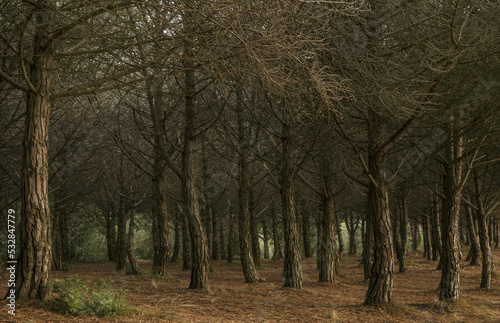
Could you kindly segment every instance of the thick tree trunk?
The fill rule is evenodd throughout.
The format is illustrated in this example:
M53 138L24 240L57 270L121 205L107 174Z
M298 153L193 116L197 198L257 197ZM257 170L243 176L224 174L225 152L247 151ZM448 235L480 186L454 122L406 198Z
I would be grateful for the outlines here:
M479 265L479 261L480 245L479 238L476 230L475 221L473 213L474 212L470 206L467 205L465 206L468 231L470 238L470 243L471 241L469 252L465 260L466 261L470 261L469 265L473 266L475 265Z
M393 270L393 248L389 204L389 191L386 180L386 165L385 152L377 149L383 139L384 129L384 121L380 115L372 109L370 109L371 121L368 128L369 146L368 167L373 180L369 180L369 194L368 211L371 221L374 245L373 254L373 263L371 269L369 286L364 303L368 305L376 304L391 303L394 268Z
M284 255L284 268L283 275L285 279L284 287L288 287L302 289L302 269L300 255L300 247L297 220L295 213L296 209L294 199L294 189L293 182L294 174L293 155L291 131L291 124L286 111L283 113L282 136L282 158L281 185L281 197L284 227L284 246L285 250Z
M36 24L33 39L33 55L28 77L34 91L28 92L25 120L25 129L23 145L23 159L21 183L21 199L22 207L20 229L20 244L16 275L16 297L20 299L25 298L33 299L38 298L42 299L46 296L52 260L48 187L48 177L49 120L52 103L50 96L52 77L54 48L50 39L54 29L55 9L55 1L38 1L34 17Z
M474 176L475 194L475 198L477 209L478 222L480 247L482 256L482 274L481 279L480 288L485 289L490 289L491 285L491 276L495 269L494 266L494 261L489 242L489 234L487 225L486 212L484 207L482 194L480 185L479 180L479 176L476 169L473 170Z

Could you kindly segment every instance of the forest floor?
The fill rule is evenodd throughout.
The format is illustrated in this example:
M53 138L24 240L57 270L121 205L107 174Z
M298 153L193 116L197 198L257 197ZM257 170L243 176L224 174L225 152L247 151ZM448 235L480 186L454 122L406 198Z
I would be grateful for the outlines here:
M210 290L196 291L188 289L190 272L181 270L181 265L174 263L169 265L169 278L152 281L149 272L152 263L145 261L138 262L143 272L137 276L126 275L121 271L115 271L113 263L91 264L74 264L73 269L66 272L53 272L50 279L59 279L78 274L80 278L89 283L96 283L103 277L113 290L127 289L126 297L132 309L128 315L113 318L79 317L57 314L46 309L38 301L18 301L15 320L7 313L6 300L0 301L0 322L217 322L316 322L329 321L352 322L500 322L500 275L494 275L490 292L479 290L481 266L469 266L462 261L460 270L461 298L456 304L445 306L437 301L440 272L435 270L437 263L426 261L422 256L422 252L410 252L406 274L394 274L393 304L380 307L362 306L368 282L364 280L359 256L343 256L340 273L333 284L317 283L316 258L303 260L303 271L304 285L302 290L282 288L282 261L262 261L263 266L258 270L261 277L266 279L265 283L249 285L244 283L239 261L229 264L223 260L212 262L213 271L210 275ZM497 271L500 271L500 249L494 250ZM6 283L1 282L0 295L5 295Z

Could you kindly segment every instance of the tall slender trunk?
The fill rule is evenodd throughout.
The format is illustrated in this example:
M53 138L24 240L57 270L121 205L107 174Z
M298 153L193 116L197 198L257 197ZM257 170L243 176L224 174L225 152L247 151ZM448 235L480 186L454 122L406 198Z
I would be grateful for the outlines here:
M51 36L54 30L55 10L55 1L37 1L37 8L34 14L35 26L33 40L33 54L28 77L34 91L29 91L27 95L23 149L23 160L21 180L21 199L22 207L20 229L20 244L16 275L16 298L42 299L46 296L52 259L48 183L49 177L48 173L49 163L48 157L49 139L49 120L52 104L50 93L52 84L53 56L54 49L51 40Z
M352 212L349 212L349 215L346 217L345 222L346 226L349 236L349 252L348 250L349 255L355 255L357 252L356 239L356 232L359 226L359 217L354 223L354 218Z
M264 259L270 259L269 237L269 232L266 218L262 216L263 239L264 247Z
M468 232L470 236L470 240L471 244L470 247L469 252L465 260L466 261L470 261L469 265L473 266L475 265L479 265L479 261L480 245L479 238L476 230L475 221L472 208L468 205L465 206L467 224L468 228Z
M184 65L185 69L185 103L184 120L185 124L184 133L184 147L182 159L182 188L184 207L188 221L191 239L191 280L189 288L194 289L202 289L208 287L208 274L209 266L208 243L199 208L198 197L196 191L194 167L195 131L195 106L194 97L196 92L195 85L195 72L192 65L193 52L187 45L186 47Z
M125 268L127 253L127 237L126 232L127 226L126 228L127 221L126 202L124 197L120 195L120 204L118 214L118 223L117 242L117 256L116 269L121 270Z
M224 227L223 222L221 217L221 221L219 223L219 239L220 247L219 245L220 253L220 259L223 260L227 260L226 251L225 241L224 232Z
M112 212L109 208L104 211L105 215L106 223L106 239L107 243L108 261L115 261L116 247L116 237L115 218L114 214L116 213Z
M490 246L489 239L489 234L487 225L486 212L484 206L482 194L477 169L473 169L474 176L475 198L477 209L478 222L480 247L482 256L482 272L481 279L480 288L485 289L490 289L491 283L491 278L492 274L495 270L494 261Z
M212 256L212 260L219 260L220 258L219 245L219 230L218 232L219 224L218 226L219 217L217 213L213 213L212 216L212 248L211 246L212 253L211 258Z
M334 211L335 221L335 225L338 242L338 261L342 257L344 249L344 244L342 231L341 222L340 218L337 211L335 209Z
M237 96L237 107L238 139L239 143L238 156L238 166L239 176L238 187L239 209L239 233L240 255L243 273L247 283L255 283L259 282L259 278L255 268L254 260L252 255L251 218L249 201L250 195L248 177L248 146L247 129L245 125L243 105L241 94L241 87L238 87L236 94Z
M435 261L441 258L442 250L441 232L440 227L441 227L440 212L436 194L433 194L433 209L431 217L432 230L433 248L433 255L432 260Z
M182 270L191 270L192 264L192 250L191 231L189 226L189 222L187 213L183 210L181 215L182 219L182 231L183 253L183 263Z
M181 227L182 215L181 213L176 216L174 227L174 245L172 255L170 259L170 262L176 262L179 260L181 245L182 225Z
M277 260L281 259L281 250L280 239L278 233L277 214L275 214L273 210L271 211L272 215L272 223L273 239L273 243L274 249L272 258L273 260Z
M311 242L311 229L310 218L311 218L310 214L305 211L307 210L304 210L304 212L302 216L302 229L304 250L304 254L305 258L309 258L313 256L313 254Z
M406 265L405 261L407 256L408 250L408 213L407 200L405 194L405 192L403 198L401 202L400 219L399 233L400 237L401 245L401 259L399 263L399 273L406 273Z
M250 224L251 241L252 249L252 256L256 267L260 267L261 265L260 259L261 257L260 243L258 233L258 220L256 214L256 203L254 199L253 191L250 190L249 195L249 202Z
M298 289L302 288L302 268L300 260L300 252L299 235L295 212L296 211L294 199L294 189L293 182L294 174L293 155L291 131L291 124L286 111L283 113L282 136L282 160L281 183L281 193L282 209L284 224L285 248L284 257L284 268L283 275L285 279L284 286Z
M227 252L227 260L228 264L233 262L234 252L233 240L234 224L234 220L236 216L234 215L232 211L230 211L230 217L228 233Z

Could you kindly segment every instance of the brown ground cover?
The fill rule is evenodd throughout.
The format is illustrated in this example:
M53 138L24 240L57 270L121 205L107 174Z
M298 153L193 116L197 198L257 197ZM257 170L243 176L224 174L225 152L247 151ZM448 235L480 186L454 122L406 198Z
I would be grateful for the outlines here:
M437 263L425 261L421 252L411 252L408 261L407 273L394 275L393 304L381 307L362 306L368 282L363 280L362 268L358 267L360 256L344 256L341 263L341 271L334 284L318 283L315 258L303 260L304 287L301 291L282 288L282 261L264 261L259 274L266 279L265 283L249 285L244 283L239 261L229 264L224 261L212 262L213 271L210 276L210 289L205 291L195 291L187 289L190 272L181 270L180 264L170 264L170 277L153 281L149 274L151 262L139 261L142 272L139 276L132 276L115 270L113 264L75 264L71 272L53 272L52 279L63 278L77 274L87 282L97 282L103 277L113 290L127 289L127 297L133 310L128 315L113 318L79 317L57 314L45 309L38 301L18 301L15 320L7 314L6 301L0 301L0 322L211 322L315 322L330 321L353 322L500 322L500 280L498 275L494 275L491 291L482 291L478 289L480 281L480 266L471 267L461 262L461 300L451 306L445 306L437 301L440 272L435 270ZM500 250L494 250L497 271L500 271ZM1 296L6 292L6 285L3 281L0 288Z

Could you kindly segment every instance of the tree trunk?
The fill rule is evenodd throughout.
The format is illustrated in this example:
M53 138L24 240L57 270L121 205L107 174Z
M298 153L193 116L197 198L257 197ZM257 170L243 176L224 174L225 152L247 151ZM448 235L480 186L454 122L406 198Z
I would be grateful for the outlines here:
M112 212L108 209L102 211L105 213L106 229L106 239L107 245L108 261L115 261L116 245L116 234L115 223L114 212Z
M228 264L233 262L234 253L233 240L234 222L235 216L231 210L230 213L230 220L228 233L227 256L227 260Z
M182 188L185 211L191 238L191 280L189 288L194 289L203 289L208 287L208 278L209 263L208 244L206 235L201 218L196 190L194 170L195 128L195 108L194 97L196 92L195 85L195 78L192 60L193 54L189 46L185 46L185 58L184 62L185 72L185 104L184 119L185 123L184 134L184 147L182 159Z
M429 261L432 259L432 247L431 238L430 225L430 221L429 216L425 215L422 218L424 234L424 247L425 253L424 251L424 256L426 256Z
M250 228L252 248L252 255L254 263L256 267L260 267L261 265L260 261L261 255L260 245L258 233L258 222L256 216L256 204L254 200L253 192L251 190L249 193L249 202L250 224Z
M178 214L176 217L174 227L174 245L172 255L170 261L171 262L177 262L179 259L180 253L181 243L182 227L181 229L182 214Z
M212 243L212 260L219 260L220 258L219 245L219 236L218 227L219 229L218 221L219 221L217 213L213 214L212 215L212 232L213 236Z
M133 275L137 275L139 271L138 265L134 255L134 245L135 223L135 206L131 211L129 226L128 239L127 248L127 252L130 268L130 273Z
M399 264L399 273L406 273L406 266L405 262L408 251L408 212L406 196L403 196L401 203L400 217L400 221L399 232L401 244L401 258ZM402 194L405 195L406 193Z
M440 225L441 221L440 218L439 207L436 195L435 193L433 196L433 210L431 215L432 233L433 248L433 252L432 261L436 261L441 258L442 250L441 234Z
M189 222L187 213L183 210L182 213L182 230L183 252L183 263L182 270L191 270L192 264L192 250L191 232L189 226Z
M52 83L53 55L54 49L50 38L54 30L55 8L55 1L38 1L34 17L36 24L33 39L33 56L29 71L29 80L35 91L28 91L25 121L25 129L23 145L23 159L21 183L21 198L22 206L20 230L20 244L16 275L16 297L20 299L25 298L33 299L37 298L42 299L46 296L52 260L51 243L48 183L49 177L48 173L49 163L48 159L49 137L49 120L52 103L50 93Z
M359 218L354 222L353 212L349 212L345 220L346 226L349 236L349 252L348 250L349 255L354 255L357 253L356 238L356 232L359 226Z
M466 205L465 207L468 230L470 237L470 242L471 242L469 251L468 255L464 261L470 261L469 266L479 265L479 261L480 245L479 238L476 229L475 224L475 220L473 215L473 211L474 212L470 206Z
M485 289L490 289L491 285L491 276L494 271L494 261L489 242L489 234L487 225L486 212L484 207L481 189L479 181L479 176L476 168L473 170L474 176L475 194L475 198L477 209L478 222L480 247L482 256L482 271L480 288Z
M259 282L259 278L255 268L252 252L251 220L250 205L250 197L248 177L248 144L247 131L245 124L241 89L239 85L236 93L237 99L237 110L238 136L239 147L238 148L238 164L239 176L238 187L239 209L239 235L240 255L242 267L246 283L255 283Z
M305 209L303 212L302 221L303 225L302 226L304 253L305 258L309 258L313 256L313 254L311 242L311 233L310 214L308 214Z
M264 248L264 259L265 259L269 260L270 258L269 237L269 233L267 223L267 221L265 217L262 217L263 238Z
M219 247L220 253L220 259L223 260L227 260L226 251L225 241L224 232L224 227L223 222L221 217L221 221L219 223L219 237L220 249Z
M125 198L122 196L120 196L120 204L118 214L118 223L117 246L117 256L116 269L121 270L125 268L127 253L127 237L126 232L127 216Z
M284 268L283 275L285 279L283 287L288 287L302 289L302 269L300 255L300 250L299 235L295 212L296 210L294 199L294 190L293 181L294 175L293 156L291 130L291 126L289 118L285 110L283 114L282 135L282 161L281 184L281 196L284 227L285 247L284 258Z
M335 226L337 235L338 243L338 261L342 257L344 249L344 244L342 231L341 222L340 218L336 210L334 210L335 222Z
M378 151L378 146L383 139L384 131L384 119L374 109L370 109L371 121L368 128L369 146L368 167L373 180L369 180L369 195L368 211L371 221L374 245L373 256L373 263L371 269L369 286L364 303L367 305L389 303L391 302L393 279L393 248L389 204L389 191L386 179L386 163L385 152L382 150Z
M454 116L450 115L448 127L448 141L445 146L443 166L443 188L442 211L441 225L442 243L442 251L440 293L439 300L451 302L458 299L460 287L459 276L459 244L458 229L460 210L460 205L462 193L461 191L463 186L462 182L462 140L460 137L456 138L456 134L454 122Z
M281 249L280 240L278 234L277 214L275 214L273 210L272 213L272 221L273 239L273 243L274 249L273 253L272 260L277 260L281 259Z
M321 196L322 214L320 223L321 229L321 242L319 246L318 256L319 268L319 282L334 282L336 273L337 251L335 237L335 220L333 195L332 181L328 161L323 161L322 188L322 198Z

